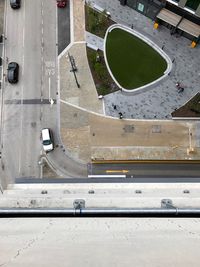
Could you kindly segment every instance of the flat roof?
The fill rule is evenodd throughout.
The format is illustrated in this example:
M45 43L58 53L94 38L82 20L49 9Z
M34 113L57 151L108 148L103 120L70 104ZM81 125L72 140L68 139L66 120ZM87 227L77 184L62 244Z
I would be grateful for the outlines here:
M170 11L164 8L158 13L157 18L158 18L176 27L180 21L181 20L181 16L176 14L176 13Z
M200 35L200 25L194 23L184 18L183 20L182 18L182 20L178 26L178 29L183 30L183 31L188 33L192 35L193 36L198 38Z

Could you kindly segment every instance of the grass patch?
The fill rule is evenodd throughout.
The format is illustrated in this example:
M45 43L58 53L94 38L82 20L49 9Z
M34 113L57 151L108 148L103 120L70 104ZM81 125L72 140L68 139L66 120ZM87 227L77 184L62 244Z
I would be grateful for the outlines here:
M107 28L113 24L115 23L111 20L111 19L106 16L106 11L105 11L102 13L100 13L91 8L89 5L85 5L85 9L86 25L86 31L87 31L98 36L102 38L104 38Z
M113 74L115 78L119 83L123 87L127 89L132 89L140 87L153 81L157 79L163 75L167 67L167 64L164 58L154 49L139 38L129 33L124 30L118 28L111 31L108 35L106 42L106 52L108 63Z
M200 93L197 93L194 97L183 106L171 113L172 117L200 117Z
M99 51L97 52L89 48L87 48L87 55L89 64L93 78L93 79L95 83L98 95L105 95L113 92L119 89L115 83L112 79L108 71L104 60L104 56L102 51Z

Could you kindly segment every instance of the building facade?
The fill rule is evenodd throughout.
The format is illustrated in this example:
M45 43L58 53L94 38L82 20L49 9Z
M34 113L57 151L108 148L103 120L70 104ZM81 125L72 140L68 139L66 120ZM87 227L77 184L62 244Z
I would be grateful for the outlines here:
M126 5L134 9L144 15L170 28L172 34L176 32L190 39L195 41L196 43L199 42L200 36L200 0L119 0L122 5ZM174 20L174 23L170 24L171 20L175 19ZM161 15L165 12L164 16ZM171 19L167 19L168 16ZM193 31L195 27L195 32Z

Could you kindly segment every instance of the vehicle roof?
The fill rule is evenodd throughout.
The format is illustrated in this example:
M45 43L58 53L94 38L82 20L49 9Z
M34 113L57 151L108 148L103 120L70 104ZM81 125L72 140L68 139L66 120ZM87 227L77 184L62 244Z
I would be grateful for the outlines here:
M50 137L50 129L49 128L46 128L42 129L42 138L45 139L49 139Z
M13 67L18 66L18 63L14 62L10 62L8 65L8 67Z

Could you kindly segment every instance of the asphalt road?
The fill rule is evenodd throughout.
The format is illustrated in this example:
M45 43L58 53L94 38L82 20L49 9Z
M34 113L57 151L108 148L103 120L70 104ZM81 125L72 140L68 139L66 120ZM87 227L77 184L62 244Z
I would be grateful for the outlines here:
M149 178L150 179L158 179L162 178L166 181L173 179L177 179L196 178L200 178L200 162L192 163L180 163L176 162L172 163L155 163L151 162L147 163L142 162L138 163L134 162L128 163L92 163L88 165L88 173L89 177L98 177L98 175L104 175L105 178L113 178L119 176L126 178L133 178L146 179L147 182Z
M64 8L58 8L58 45L58 55L69 45L70 41L70 1L67 1L67 6Z
M21 0L21 9L15 10L11 9L8 1L6 1L6 7L5 36L6 36L4 53L3 57L5 58L4 64L3 97L1 133L1 165L4 177L10 182L17 178L42 178L42 171L41 158L46 157L50 164L61 176L72 177L78 175L78 177L87 176L87 170L86 166L76 162L67 155L60 139L60 127L59 88L58 84L59 78L57 71L58 65L57 59L58 51L58 30L57 26L58 16L58 12L69 12L69 6L61 11L57 8L55 0ZM41 128L50 128L53 132L55 147L54 151L46 155L42 148L40 137ZM12 61L17 62L20 67L19 82L16 84L9 84L7 80L7 64ZM66 35L69 39L69 32L63 36L61 44L64 49L67 44Z
M16 84L9 84L5 76L3 87L3 99L4 103L3 110L3 120L1 132L1 147L3 166L7 176L11 179L17 177L40 177L40 168L38 163L42 150L40 138L40 134L41 128L45 127L56 128L56 108L50 106L49 98L56 99L57 78L56 67L57 52L56 41L57 36L56 23L56 9L54 0L27 0L21 2L21 8L17 10L10 9L9 1L6 1L6 15L5 36L8 38L5 41L5 53L4 58L7 59L4 63L5 74L8 62L14 61L18 63L20 67L19 82Z

